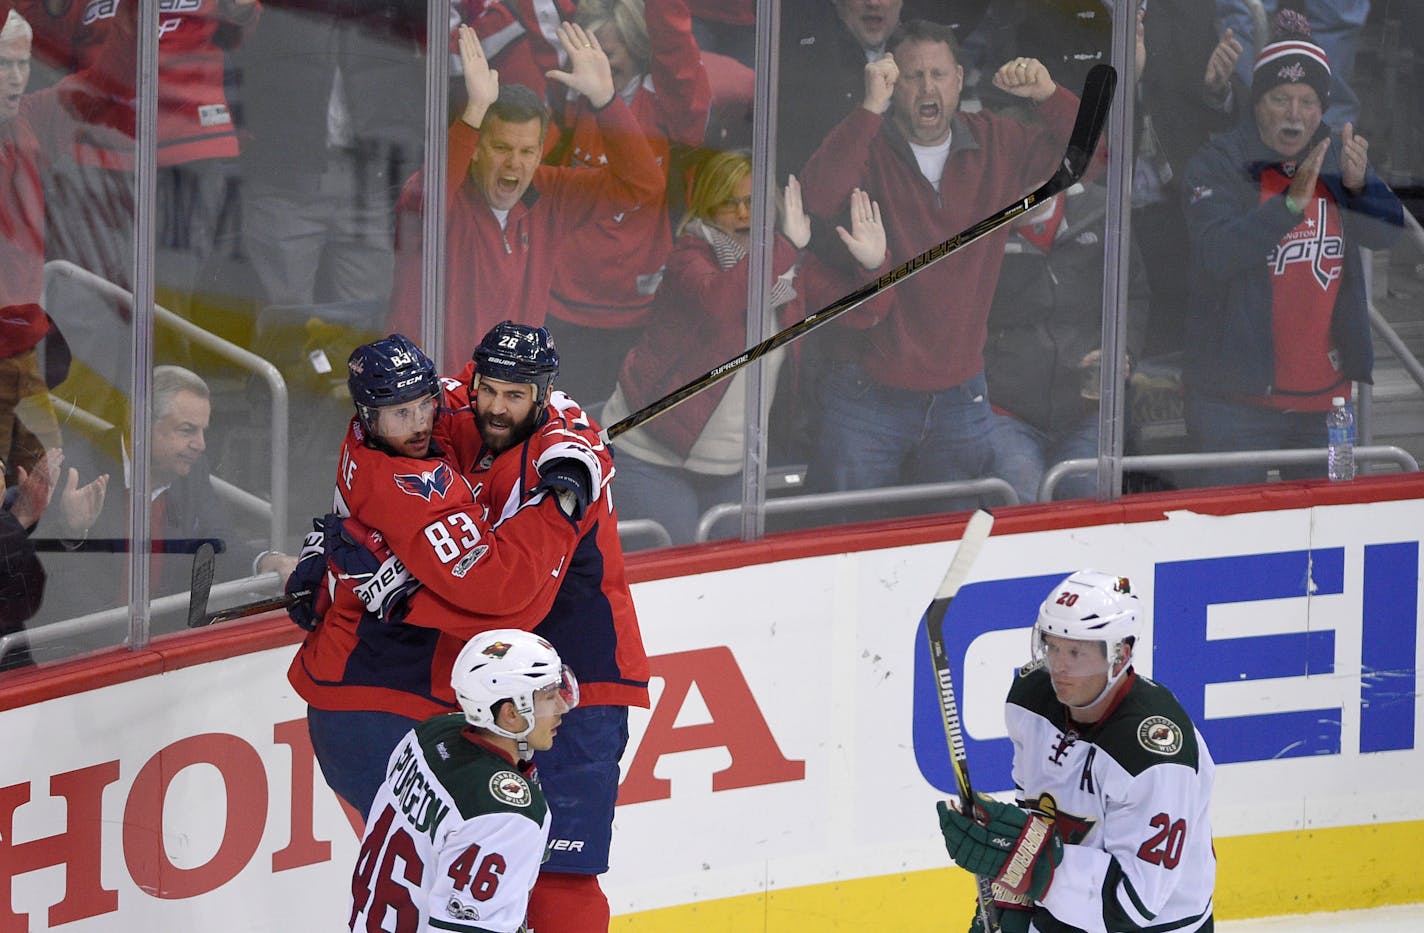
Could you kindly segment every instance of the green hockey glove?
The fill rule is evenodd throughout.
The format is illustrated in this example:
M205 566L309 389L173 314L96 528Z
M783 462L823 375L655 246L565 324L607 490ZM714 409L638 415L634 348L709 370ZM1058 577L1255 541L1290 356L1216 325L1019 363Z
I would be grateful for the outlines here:
M1062 842L1048 821L1015 807L977 794L974 820L942 801L937 804L941 828L949 855L959 866L977 875L988 877L1014 895L1023 895L1034 901L1041 899L1051 885L1054 869L1062 858Z

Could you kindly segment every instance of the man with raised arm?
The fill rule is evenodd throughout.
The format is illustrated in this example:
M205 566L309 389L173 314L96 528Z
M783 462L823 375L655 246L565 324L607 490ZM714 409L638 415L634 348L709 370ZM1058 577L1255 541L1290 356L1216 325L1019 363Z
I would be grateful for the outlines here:
M1061 160L1076 115L1077 97L1055 83L1040 61L1018 58L995 73L994 85L1036 106L1034 124L987 112L965 113L958 111L964 76L952 30L934 23L911 20L889 38L887 55L864 66L864 101L838 125L809 161L801 178L807 213L833 225L841 219L858 187L881 205L891 265L902 263L992 215L1046 181ZM923 483L970 479L987 475L991 467L990 410L982 364L987 319L1009 230L1006 226L896 286L888 303L864 306L837 319L824 342L829 360L812 395L819 410L807 482L818 491L864 489L904 482Z
M607 164L594 168L565 168L540 165L550 113L538 95L522 85L503 85L486 60L473 30L462 25L459 38L468 102L462 116L451 125L447 161L446 215L447 237L445 322L447 354L442 369L453 372L464 364L463 348L472 347L493 324L509 319L538 326L544 322L551 302L550 289L563 235L568 230L621 210L633 210L660 197L665 178L635 117L615 91L608 59L595 37L573 22L559 25L559 37L569 60L569 71L549 71L548 76L589 99L606 145ZM407 182L398 205L397 252L391 316L393 330L416 332L421 303L422 179L419 173Z

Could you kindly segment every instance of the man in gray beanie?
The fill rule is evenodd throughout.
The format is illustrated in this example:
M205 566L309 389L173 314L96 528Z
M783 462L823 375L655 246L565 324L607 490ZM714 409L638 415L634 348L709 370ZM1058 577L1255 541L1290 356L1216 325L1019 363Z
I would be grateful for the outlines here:
M1322 120L1329 93L1330 63L1324 51L1311 39L1308 21L1298 12L1278 12L1275 33L1256 58L1251 89L1254 117L1204 145L1188 166L1184 181L1191 259L1192 290L1184 368L1186 425L1191 446L1200 452L1325 447L1325 416L1335 395L1350 399L1353 382L1371 380L1373 354L1365 291L1367 273L1358 248L1387 248L1402 228L1402 204L1368 166L1368 142L1347 122L1338 136ZM1264 466L1209 470L1211 485L1264 481ZM1286 478L1323 475L1323 468L1281 469Z

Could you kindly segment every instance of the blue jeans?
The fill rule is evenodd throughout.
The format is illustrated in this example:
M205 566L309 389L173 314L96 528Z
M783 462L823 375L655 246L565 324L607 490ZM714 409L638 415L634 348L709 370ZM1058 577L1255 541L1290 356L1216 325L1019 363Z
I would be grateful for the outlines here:
M700 515L713 505L726 502L741 502L742 474L718 475L697 473L677 467L662 466L642 460L624 451L618 451L616 443L616 481L613 501L620 520L651 519L662 525L668 532L674 545L693 543Z
M323 776L333 791L365 817L369 814L372 803L384 779L390 756L407 732L419 724L418 720L383 712L369 711L331 711L308 707L307 717L312 746Z
M534 754L540 782L552 814L548 855L540 871L598 875L607 871L614 813L620 777L619 763L628 741L628 708L617 706L577 707L564 716L551 749Z
M1324 412L1291 412L1244 404L1188 392L1184 401L1184 416L1189 441L1194 452L1324 448L1327 442ZM1268 467L1216 467L1203 471L1194 471L1186 477L1195 485L1237 485L1265 482ZM1322 466L1281 467L1280 472L1283 479L1324 478L1326 469Z
M857 363L846 361L828 362L818 381L817 400L820 406L813 456L808 469L808 487L817 492L861 489L979 478L990 474L993 456L989 440L991 414L983 372L954 387L932 392L917 392L885 386L868 377Z
M1008 482L1015 490L1021 503L1037 502L1039 486L1048 468L1062 460L1098 457L1098 423L1096 415L1088 415L1070 428L1054 433L1045 432L1013 416L994 413L992 417L991 445L994 451L994 473ZM1096 495L1096 473L1080 473L1070 475L1056 485L1056 499L1091 498Z

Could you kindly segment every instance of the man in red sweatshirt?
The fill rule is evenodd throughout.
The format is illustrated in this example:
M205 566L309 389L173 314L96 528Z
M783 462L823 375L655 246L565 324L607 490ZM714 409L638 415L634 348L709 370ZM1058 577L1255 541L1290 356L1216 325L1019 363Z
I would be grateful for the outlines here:
M558 36L569 59L569 71L550 70L548 77L589 98L606 144L607 165L592 169L540 165L550 114L536 93L521 85L501 85L497 72L490 68L473 29L462 25L459 39L468 103L461 117L451 125L447 161L447 239L444 371L455 372L465 364L464 349L476 345L488 330L503 319L538 326L544 323L551 302L550 288L564 233L605 214L634 208L659 196L664 177L632 112L615 92L608 59L597 40L575 23L561 23ZM418 173L406 183L398 205L395 281L392 296L391 330L418 333L421 301L422 177Z
M891 264L903 263L1023 196L1053 173L1076 118L1077 97L1054 83L1045 67L1035 59L1014 59L994 74L995 85L1035 106L1033 125L1002 114L958 112L964 74L951 28L923 21L904 23L888 42L886 56L865 66L865 100L834 129L807 164L801 179L807 212L836 224L859 187L882 205ZM970 479L988 475L993 460L988 438L992 419L982 363L987 319L1009 230L1004 228L897 285L888 304L867 305L838 319L827 342L828 359L815 392L817 440L809 465L808 484L821 491Z

